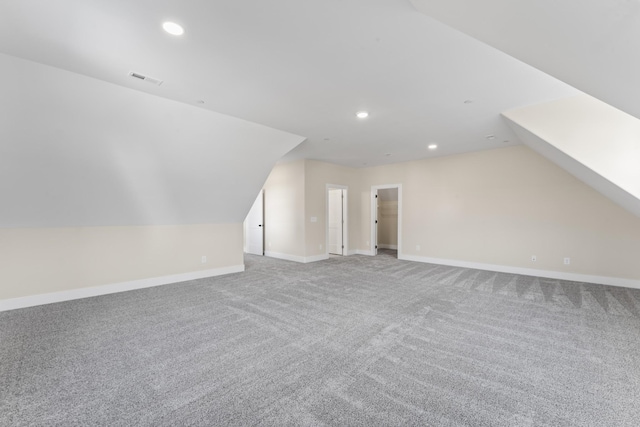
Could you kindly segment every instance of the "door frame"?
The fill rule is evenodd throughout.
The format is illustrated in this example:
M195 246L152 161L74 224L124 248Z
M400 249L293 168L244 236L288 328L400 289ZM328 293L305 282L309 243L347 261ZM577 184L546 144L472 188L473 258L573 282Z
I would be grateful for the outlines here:
M371 186L371 216L370 255L377 255L377 203L378 189L387 189L398 188L398 217L397 230L398 234L397 239L397 246L398 244L397 255L398 259L400 259L402 252L402 184L386 184L382 185L377 185Z
M329 255L329 189L339 189L343 190L342 216L343 224L342 228L343 240L343 256L349 255L348 246L348 186L333 184L326 184L325 197L325 252L328 257Z

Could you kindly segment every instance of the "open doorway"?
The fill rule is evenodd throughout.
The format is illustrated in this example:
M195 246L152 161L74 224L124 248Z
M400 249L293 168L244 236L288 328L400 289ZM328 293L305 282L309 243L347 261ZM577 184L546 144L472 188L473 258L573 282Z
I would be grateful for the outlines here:
M347 187L337 185L327 184L327 197L326 246L328 254L339 255L345 255L348 253L347 244Z
M401 235L402 189L400 184L372 186L372 254L376 255L380 253L398 258L401 248Z

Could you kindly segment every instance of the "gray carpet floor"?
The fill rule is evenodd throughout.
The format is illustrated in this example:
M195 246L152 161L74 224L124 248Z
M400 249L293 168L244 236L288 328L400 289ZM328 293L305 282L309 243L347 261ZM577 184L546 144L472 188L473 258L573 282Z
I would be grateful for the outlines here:
M249 255L244 273L0 313L0 426L52 425L159 426L290 425L376 426L381 425L481 426L640 426L640 290L635 290L401 261L389 250L376 257L350 256L305 265Z

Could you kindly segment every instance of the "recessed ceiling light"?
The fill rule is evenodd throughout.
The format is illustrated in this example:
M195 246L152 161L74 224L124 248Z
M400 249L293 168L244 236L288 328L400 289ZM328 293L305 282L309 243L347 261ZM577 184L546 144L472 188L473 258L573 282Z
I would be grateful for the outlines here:
M360 111L356 113L356 115L357 117L363 119L368 117L369 113L366 111Z
M437 144L430 144L429 146L428 144L428 148L429 150L433 150L437 149L438 145L437 147Z
M183 34L184 30L182 26L173 22L163 22L162 26L165 31L170 34L178 36Z
M489 136L488 134L485 138L489 140L491 140L495 139L495 136L491 134Z

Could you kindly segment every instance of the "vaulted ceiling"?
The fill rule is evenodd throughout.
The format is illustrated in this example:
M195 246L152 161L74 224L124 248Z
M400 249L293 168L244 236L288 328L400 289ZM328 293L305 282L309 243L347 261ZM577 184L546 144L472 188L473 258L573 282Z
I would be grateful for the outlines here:
M203 109L207 109L306 137L306 141L287 155L286 159L309 158L358 167L492 148L519 143L518 138L499 116L505 110L578 94L576 89L419 11L407 0L326 0L320 1L274 0L237 1L123 0L22 0L0 4L0 52L42 63ZM164 32L161 24L171 20L184 26L185 34L177 38ZM132 71L164 81L160 86L130 77ZM356 119L355 112L368 110L368 119ZM437 150L427 150L428 144L438 144ZM426 4L443 2L417 2L426 11ZM491 19L482 19L490 26Z
M538 139L521 130L522 120L513 129L500 113L532 105L556 105L553 101L588 94L636 117L640 117L640 56L640 3L636 0L568 0L564 2L511 0L325 0L321 1L277 0L135 0L25 0L0 2L0 105L1 193L13 210L1 225L128 224L240 221L276 159L315 159L353 167L370 166L499 147ZM617 145L626 149L612 156L640 159L638 138ZM184 26L184 35L174 37L161 29L168 20ZM235 193L214 183L235 180ZM150 77L160 85L132 77L131 72ZM562 118L542 113L551 126ZM640 200L632 194L628 204L636 208ZM358 110L370 113L366 120L355 117ZM217 196L229 204L215 203Z
M640 10L640 1L636 0L485 0L480 2L473 0L411 0L412 4L420 11L557 78L639 119L640 117Z

